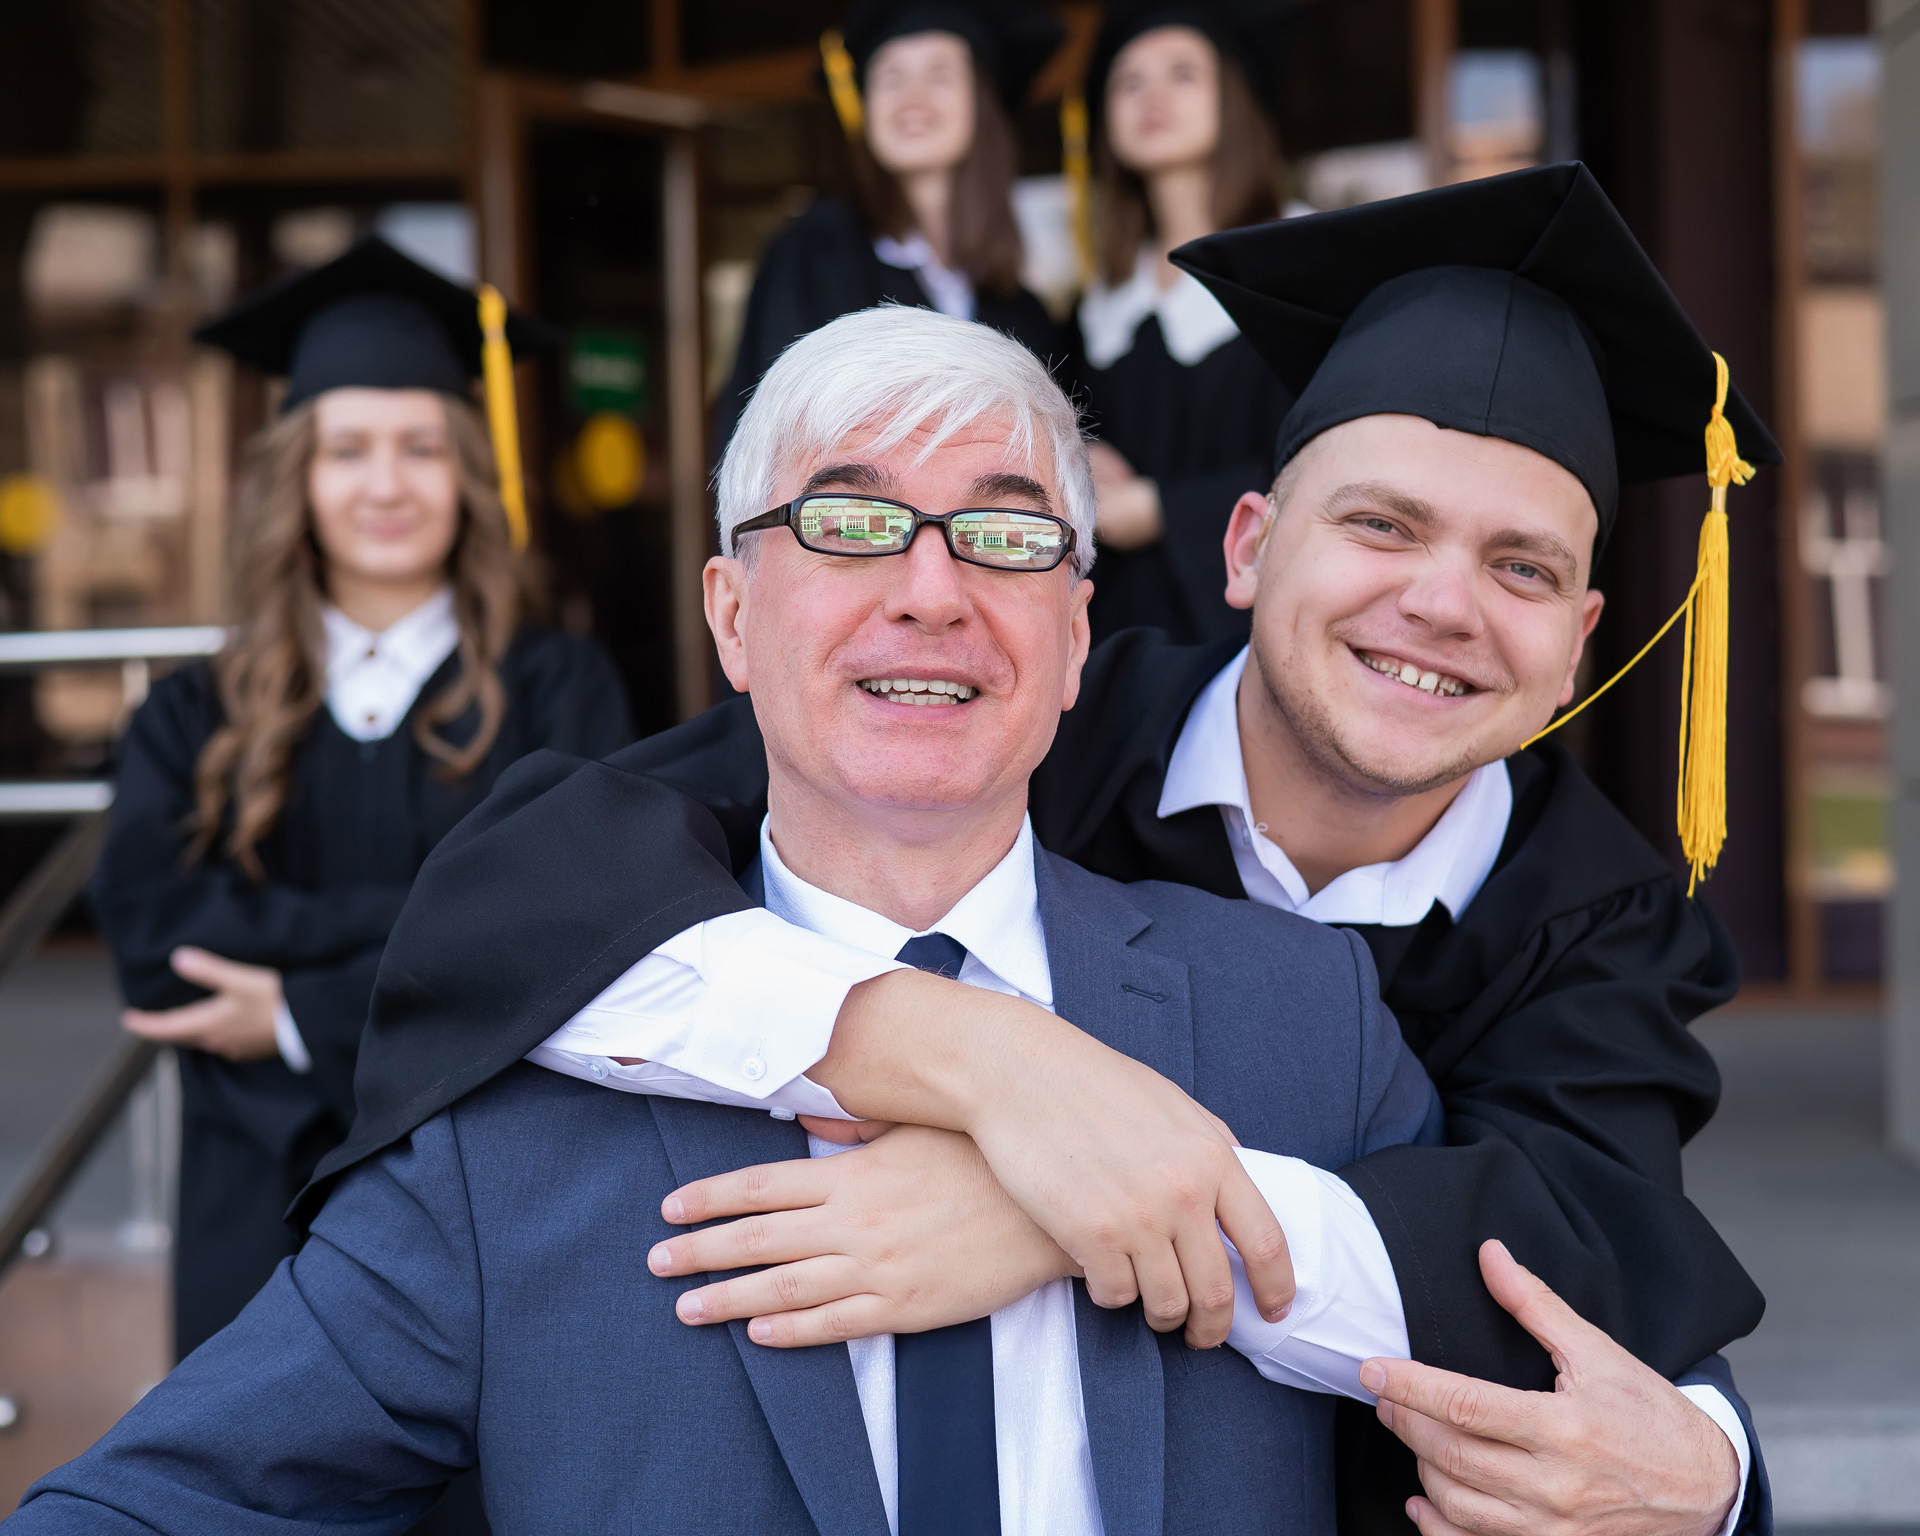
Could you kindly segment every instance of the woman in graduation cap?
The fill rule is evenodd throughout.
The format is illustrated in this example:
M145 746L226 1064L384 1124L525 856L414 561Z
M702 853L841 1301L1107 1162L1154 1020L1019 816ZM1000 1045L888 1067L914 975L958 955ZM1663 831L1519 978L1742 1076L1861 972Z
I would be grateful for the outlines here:
M1185 642L1245 634L1245 617L1224 604L1220 546L1230 508L1241 492L1261 485L1288 397L1211 293L1166 259L1173 248L1225 228L1271 220L1280 214L1283 174L1270 110L1297 8L1288 0L1126 0L1108 7L1086 78L1100 219L1094 278L1079 308L1079 385L1099 443L1093 450L1102 560L1091 613L1096 641L1121 628L1147 623Z
M282 1213L317 1161L352 1124L357 1047L382 949L423 859L514 759L541 747L597 758L633 739L623 689L606 655L590 641L524 626L528 595L522 516L509 523L486 426L469 397L484 345L474 295L371 239L332 263L266 292L204 328L199 337L288 382L282 415L253 441L232 533L237 621L219 655L160 680L133 719L122 751L111 828L91 893L129 1004L127 1028L180 1049L184 1118L175 1278L176 1345L182 1356L231 1320L294 1245ZM505 331L522 348L538 334L514 316Z
M1022 246L1011 200L1018 159L1012 116L1065 32L1047 10L1013 0L867 0L821 42L826 85L849 144L855 199L818 198L767 246L749 301L733 372L716 412L715 451L723 448L751 390L776 356L793 340L844 314L885 302L928 307L1005 330L1046 360L1061 355L1065 342L1040 301L1020 284Z

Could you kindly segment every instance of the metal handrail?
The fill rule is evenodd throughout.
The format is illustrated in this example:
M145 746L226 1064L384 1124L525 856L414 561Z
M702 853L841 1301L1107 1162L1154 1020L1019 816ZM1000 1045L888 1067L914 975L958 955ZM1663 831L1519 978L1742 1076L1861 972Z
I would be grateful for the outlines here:
M195 658L214 655L225 642L227 630L215 625L58 631L25 631L0 633L0 671L37 670L52 666Z
M0 976L35 946L86 887L104 840L115 787L104 780L0 782L0 819L74 818L73 823L0 908ZM29 1169L0 1210L0 1277L22 1254L23 1241L53 1207L152 1066L158 1049L152 1041L130 1038L121 1042L114 1055L41 1145ZM215 654L225 642L226 630L210 625L97 630L0 633L0 672L33 671L55 666L123 663L135 668L148 661L196 658Z

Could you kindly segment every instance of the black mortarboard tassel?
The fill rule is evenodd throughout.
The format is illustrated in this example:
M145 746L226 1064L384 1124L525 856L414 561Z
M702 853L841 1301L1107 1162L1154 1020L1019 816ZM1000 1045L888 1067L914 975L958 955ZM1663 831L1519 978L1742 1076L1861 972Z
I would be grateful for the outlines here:
M1063 24L1046 8L1019 0L868 0L852 9L841 29L822 36L823 75L844 130L853 137L865 128L861 100L868 64L883 45L900 37L933 31L955 33L968 43L976 66L1009 112L1018 112L1032 83L1066 35Z
M1572 162L1530 169L1349 209L1215 234L1178 249L1171 258L1209 287L1296 399L1278 433L1276 471L1317 434L1346 421L1377 414L1413 414L1446 428L1501 438L1541 452L1578 476L1594 501L1602 543L1615 522L1619 484L1707 471L1712 500L1701 531L1696 578L1680 607L1628 667L1683 616L1687 624L1677 825L1695 882L1713 867L1725 837L1725 725L1729 588L1726 490L1752 476L1753 463L1780 463L1778 447L1584 165Z

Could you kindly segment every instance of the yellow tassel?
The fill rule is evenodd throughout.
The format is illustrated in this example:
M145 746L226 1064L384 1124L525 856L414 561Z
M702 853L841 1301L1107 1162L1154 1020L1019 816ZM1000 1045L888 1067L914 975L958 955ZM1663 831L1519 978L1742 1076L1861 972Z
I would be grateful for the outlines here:
M829 29L821 35L819 44L830 98L842 128L849 139L860 138L864 132L864 110L853 63L839 29Z
M1730 555L1726 497L1728 484L1747 484L1755 467L1739 458L1735 433L1723 414L1731 377L1725 360L1716 352L1716 397L1704 437L1712 500L1699 537L1696 576L1682 604L1629 662L1586 698L1523 744L1523 750L1574 718L1621 680L1684 615L1682 695L1676 817L1682 848L1690 868L1689 896L1715 865L1726 838L1726 762Z
M1739 458L1735 435L1723 412L1729 387L1729 369L1716 352L1716 399L1704 437L1712 501L1700 533L1696 589L1688 619L1683 667L1681 738L1676 816L1683 852L1691 868L1689 892L1714 868L1726 837L1726 767L1730 553L1726 498L1729 483L1745 484L1754 474L1754 467Z
M528 547L529 533L520 451L511 352L505 336L506 305L498 290L491 284L480 285L478 307L483 339L483 368L487 413L499 484L501 500L507 516L512 546L517 553Z
M1060 110L1060 130L1063 148L1063 173L1068 192L1069 214L1079 268L1079 283L1083 288L1090 279L1095 263L1092 223L1088 109L1083 92L1075 90L1063 97Z

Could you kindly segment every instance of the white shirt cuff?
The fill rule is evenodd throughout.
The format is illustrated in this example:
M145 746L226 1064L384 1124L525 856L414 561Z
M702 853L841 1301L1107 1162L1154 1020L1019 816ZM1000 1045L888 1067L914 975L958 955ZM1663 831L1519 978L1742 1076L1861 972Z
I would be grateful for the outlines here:
M1385 1245L1363 1202L1343 1180L1302 1160L1241 1148L1238 1156L1285 1232L1295 1275L1296 1296L1288 1315L1276 1324L1260 1318L1239 1254L1227 1244L1237 1293L1228 1341L1269 1380L1303 1389L1377 1401L1359 1384L1358 1367L1371 1357L1408 1358L1410 1349L1402 1299Z
M287 1004L283 1001L275 1007L273 1024L276 1047L282 1059L292 1072L303 1075L311 1071L312 1063L311 1058Z
M527 1057L531 1061L625 1090L849 1118L828 1091L804 1079L804 1073L825 1055L840 1008L852 986L903 966L786 922L757 907L709 920L682 931L632 967ZM645 1067L620 1067L615 1058L638 1058ZM597 1060L608 1069L602 1077L589 1064ZM582 1065L578 1072L564 1064L576 1057Z
M1715 1536L1730 1536L1737 1525L1745 1502L1751 1465L1751 1449L1744 1426L1731 1403L1717 1387L1704 1383L1679 1386L1678 1390L1712 1419L1730 1441L1737 1455L1739 1466L1739 1484L1736 1496L1727 1518Z

